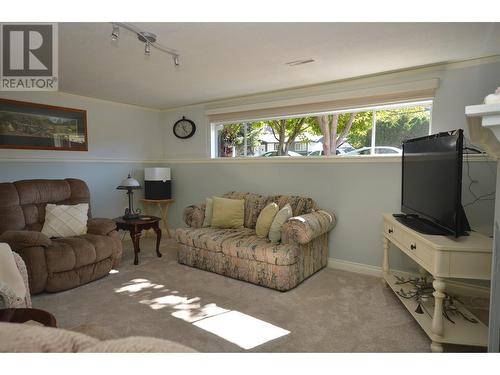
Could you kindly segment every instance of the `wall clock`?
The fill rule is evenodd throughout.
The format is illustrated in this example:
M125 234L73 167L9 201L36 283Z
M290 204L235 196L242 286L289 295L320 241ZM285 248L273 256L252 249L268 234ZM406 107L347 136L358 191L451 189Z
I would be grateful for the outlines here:
M188 119L183 116L180 120L176 121L174 125L173 130L175 136L181 139L185 139L189 138L193 136L196 130L196 128L195 123L191 120Z

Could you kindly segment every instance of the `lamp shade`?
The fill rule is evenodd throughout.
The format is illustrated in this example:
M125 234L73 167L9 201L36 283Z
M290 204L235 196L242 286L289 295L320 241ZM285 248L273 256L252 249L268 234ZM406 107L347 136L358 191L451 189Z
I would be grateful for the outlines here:
M119 189L123 190L132 189L141 189L141 186L139 182L135 179L130 176L130 173L127 178L121 182L121 184L116 188Z

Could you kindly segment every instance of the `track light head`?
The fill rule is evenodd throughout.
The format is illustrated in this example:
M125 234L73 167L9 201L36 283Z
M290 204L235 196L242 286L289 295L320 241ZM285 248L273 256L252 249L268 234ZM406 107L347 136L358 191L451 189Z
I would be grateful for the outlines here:
M157 42L157 35L153 33L141 30L135 26L131 24L124 23L118 22L111 22L112 27L111 40L113 41L117 41L119 37L120 29L124 29L131 32L136 34L137 37L140 42L144 43L144 52L146 56L150 56L152 47L162 52L169 54L173 59L174 64L176 67L180 66L180 56L177 51L170 48L164 46Z
M113 29L111 35L111 40L113 41L117 41L119 37L119 27L117 25L113 24Z

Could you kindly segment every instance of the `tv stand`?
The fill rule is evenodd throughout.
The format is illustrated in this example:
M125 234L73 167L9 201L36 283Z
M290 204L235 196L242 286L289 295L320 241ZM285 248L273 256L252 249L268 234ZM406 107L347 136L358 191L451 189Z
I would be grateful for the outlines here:
M436 225L429 220L422 218L417 215L411 214L393 214L396 220L414 230L418 232L423 234L434 235L453 235L450 232Z
M456 238L448 236L441 236L421 234L398 221L392 214L383 214L383 258L382 267L384 284L392 289L401 302L429 337L431 341L431 352L443 352L443 344L456 344L486 347L488 340L488 328L459 302L455 302L455 307L464 314L477 320L476 324L463 319L459 314L453 315L453 324L442 315L446 307L445 300L449 279L459 278L464 279L491 280L491 263L493 244L492 239L473 231L469 236ZM412 284L402 283L397 278L402 276L406 278L411 277L424 277L433 283L434 292L431 297L418 303L415 299L401 296L401 290L410 294L414 292ZM412 275L391 269L389 261L389 247L390 243L418 264L420 273L416 275Z

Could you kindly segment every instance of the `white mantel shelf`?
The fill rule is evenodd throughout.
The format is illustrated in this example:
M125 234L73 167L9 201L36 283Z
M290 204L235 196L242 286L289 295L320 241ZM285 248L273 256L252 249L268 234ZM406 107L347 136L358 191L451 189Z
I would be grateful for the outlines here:
M481 124L483 127L490 128L498 139L500 140L500 103L493 104L489 104L473 105L465 107L465 115L468 117L481 117Z

